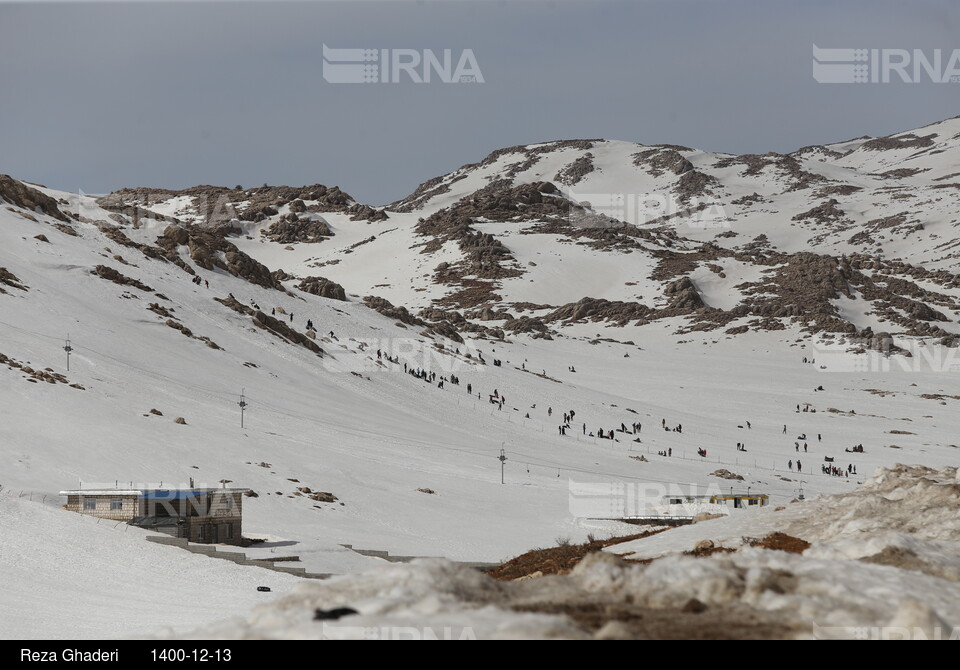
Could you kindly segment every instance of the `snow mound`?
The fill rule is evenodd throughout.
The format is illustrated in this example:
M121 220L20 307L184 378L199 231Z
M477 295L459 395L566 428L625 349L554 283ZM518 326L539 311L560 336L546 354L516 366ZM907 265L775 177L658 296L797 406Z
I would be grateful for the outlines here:
M672 539L690 540L694 528L702 537L723 524L739 523L741 532L764 531L773 516L788 530L815 543L803 554L747 546L703 558L674 554L641 565L602 550L588 555L569 575L497 582L473 570L436 558L300 586L287 597L259 608L246 618L199 631L196 635L229 638L297 638L433 636L484 638L519 637L663 637L662 622L672 621L672 636L829 638L860 637L894 631L913 637L941 638L960 628L960 555L956 520L960 499L957 468L898 466L880 470L855 492L817 499L785 510L698 524L612 547L617 553L632 553L645 544ZM343 616L332 621L322 618L339 607Z

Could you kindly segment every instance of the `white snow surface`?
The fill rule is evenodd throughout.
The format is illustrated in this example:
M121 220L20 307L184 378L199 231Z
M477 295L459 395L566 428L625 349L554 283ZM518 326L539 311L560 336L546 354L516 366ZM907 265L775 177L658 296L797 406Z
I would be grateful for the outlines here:
M49 638L96 639L139 636L160 632L183 633L208 622L228 618L294 588L302 579L256 567L245 567L145 541L146 533L130 526L70 513L5 491L0 494L0 570L5 595L0 601L0 617L3 639L45 639ZM273 595L255 590L263 584L271 587Z

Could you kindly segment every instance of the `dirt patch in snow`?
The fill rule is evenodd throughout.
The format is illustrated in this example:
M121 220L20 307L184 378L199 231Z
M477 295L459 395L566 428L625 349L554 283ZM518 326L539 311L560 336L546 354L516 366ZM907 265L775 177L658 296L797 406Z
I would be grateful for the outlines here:
M500 565L487 572L489 576L499 581L511 581L545 575L558 575L567 574L588 555L602 550L607 547L622 543L647 537L663 532L670 528L663 528L628 536L617 537L604 540L594 540L581 544L562 544L556 547L532 550Z
M763 548L772 550L785 551L791 553L801 554L812 545L811 543L796 537L778 531L769 534L759 539L746 538L746 543L750 546Z

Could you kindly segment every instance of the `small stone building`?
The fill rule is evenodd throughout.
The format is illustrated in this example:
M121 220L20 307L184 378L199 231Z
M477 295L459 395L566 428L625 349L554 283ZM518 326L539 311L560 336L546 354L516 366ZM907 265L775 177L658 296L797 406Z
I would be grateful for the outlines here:
M692 503L707 503L715 505L730 505L737 509L746 508L752 506L766 506L770 503L768 494L752 493L735 493L731 491L728 495L723 493L704 495L672 495L664 496L664 503L674 505L680 505Z
M66 510L120 522L200 543L218 543L240 545L242 540L242 500L249 489L233 488L139 489L118 489L63 490L59 493L67 498Z

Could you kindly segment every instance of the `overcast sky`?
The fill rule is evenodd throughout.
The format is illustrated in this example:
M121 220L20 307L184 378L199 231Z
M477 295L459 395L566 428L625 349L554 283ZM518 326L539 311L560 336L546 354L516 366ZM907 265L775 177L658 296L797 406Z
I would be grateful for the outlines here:
M811 47L937 49L960 49L960 15L956 0L864 1L713 0L364 2L206 2L9 3L0 0L0 172L60 189L99 193L136 185L178 188L199 184L336 184L361 201L381 205L406 195L422 181L480 159L498 147L564 138L600 138L685 145L712 151L763 153L869 135L884 135L960 114L960 83L818 84L811 75ZM484 83L328 83L323 77L323 47L452 51L455 60L463 49L472 49Z

